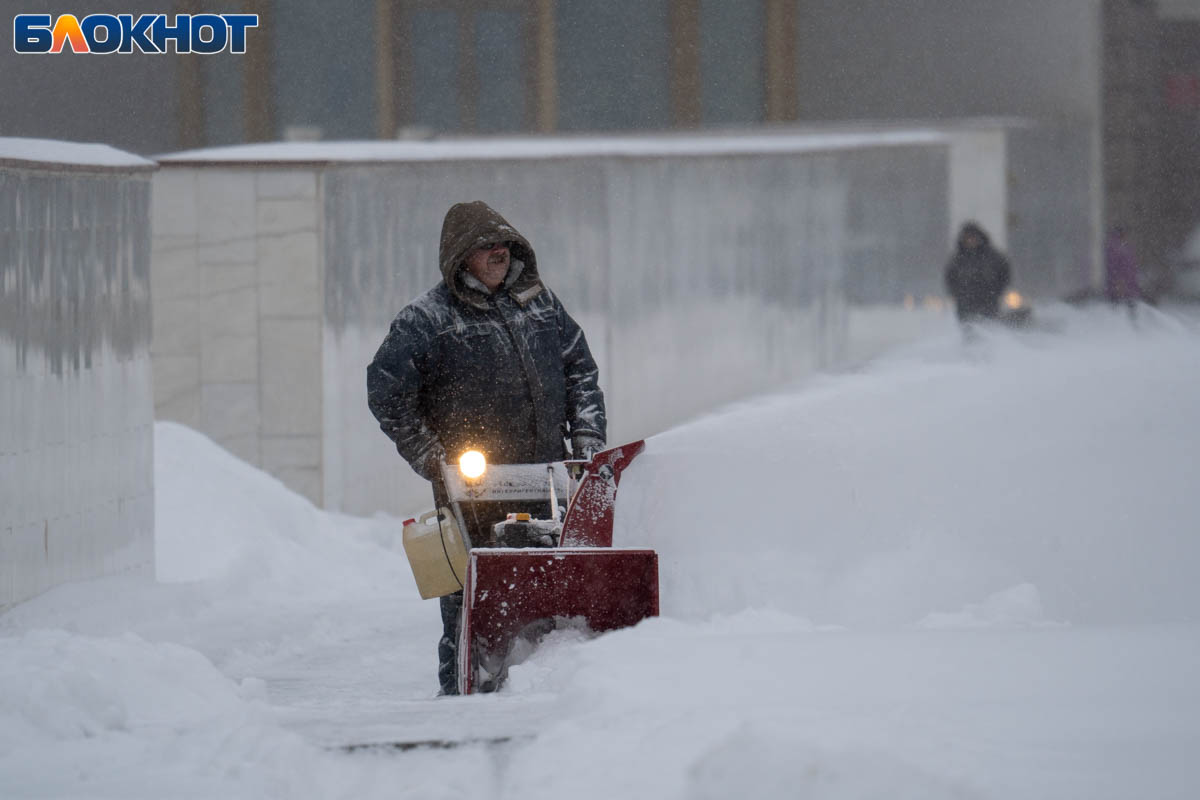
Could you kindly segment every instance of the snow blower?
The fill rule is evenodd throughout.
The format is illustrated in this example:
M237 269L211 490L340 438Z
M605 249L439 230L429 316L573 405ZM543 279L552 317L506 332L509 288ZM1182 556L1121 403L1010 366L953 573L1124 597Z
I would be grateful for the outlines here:
M612 548L614 505L622 472L644 448L644 440L599 452L589 461L567 461L544 464L489 464L478 450L465 453L457 466L443 465L443 479L450 506L405 523L404 542L422 597L436 597L463 589L464 599L459 629L459 691L464 694L498 689L511 665L544 634L559 627L599 633L632 625L659 612L657 555L652 549ZM544 519L527 512L506 513L491 523L491 542L468 542L466 520L476 502L494 510L507 504L527 508L534 502L547 510ZM559 498L567 500L564 514Z

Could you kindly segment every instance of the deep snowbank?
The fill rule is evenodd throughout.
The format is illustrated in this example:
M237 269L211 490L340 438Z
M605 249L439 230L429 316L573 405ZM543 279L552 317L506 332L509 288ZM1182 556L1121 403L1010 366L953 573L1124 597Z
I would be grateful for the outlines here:
M1138 330L1121 313L1057 308L1045 313L1059 331L984 331L979 341L964 345L956 330L895 353L854 374L837 375L703 419L653 438L621 484L617 543L650 543L661 553L664 614L691 619L765 605L820 622L853 626L905 626L981 604L994 594L1026 585L1015 621L1108 622L1200 620L1200 505L1195 498L1200 448L1200 336L1173 319L1144 308Z
M1193 767L1200 740L1200 640L1195 587L1200 506L1187 494L1196 478L1200 350L1197 334L1150 313L1136 332L1120 314L1057 312L1060 333L994 333L965 348L954 330L848 375L831 376L656 436L621 485L617 543L651 543L661 552L664 618L587 641L563 631L512 671L510 686L499 695L433 700L437 605L419 600L397 538L397 521L328 515L182 426L156 425L158 584L138 574L61 587L0 616L0 797L563 798L858 797L1193 798L1200 789ZM478 735L516 734L503 745L348 756L320 745L368 740Z
M229 631L235 631L234 646L250 641L258 651L282 644L283 631L292 636L291 624L303 624L317 637L322 627L342 630L369 627L375 622L359 613L360 606L390 603L400 617L422 608L399 538L399 521L391 517L358 518L322 511L270 476L230 455L202 434L175 423L161 422L155 424L156 576L128 575L117 579L64 586L0 617L0 629L30 622L108 635L132 631L149 639L166 638L206 648L229 646ZM102 590L106 600L99 604L86 600Z
M381 669L410 678L424 674L425 661L403 652L418 640L431 653L438 626L428 606L422 606L396 535L396 519L357 519L323 512L273 478L231 456L201 434L170 422L155 424L156 556L158 577L134 574L61 587L0 615L0 797L46 797L385 797L404 782L396 762L350 763L313 745L282 724L274 702L279 691L258 676L305 653L336 650L380 630L394 634L374 650ZM364 681L361 672L347 679Z
M201 434L176 423L160 422L155 425L156 494L159 529L156 539L156 575L161 582L218 581L224 594L269 593L279 599L290 592L305 598L331 591L341 599L347 589L364 594L395 591L397 579L410 591L414 585L397 535L396 520L383 516L365 519L322 511L269 475L235 458Z
M578 645L550 646L512 672L513 691L551 693L560 701L560 716L534 745L513 753L502 797L770 798L892 798L933 799L1194 798L1200 785L1192 765L1200 740L1200 687L1193 678L1200 667L1200 637L1195 626L1130 628L989 628L985 630L861 632L806 629L793 618L768 612L746 612L716 621L693 623L661 618Z

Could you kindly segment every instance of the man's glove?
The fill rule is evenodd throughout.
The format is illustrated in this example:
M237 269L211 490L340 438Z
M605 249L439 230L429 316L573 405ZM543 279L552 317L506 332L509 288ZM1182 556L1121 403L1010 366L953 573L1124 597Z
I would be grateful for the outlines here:
M603 450L605 446L605 442L601 438L586 434L580 434L572 437L572 454L574 459L590 461L595 454Z
M440 444L430 449L420 464L420 468L416 470L423 478L436 483L442 481L442 475L441 466L446 462L446 453L443 447Z

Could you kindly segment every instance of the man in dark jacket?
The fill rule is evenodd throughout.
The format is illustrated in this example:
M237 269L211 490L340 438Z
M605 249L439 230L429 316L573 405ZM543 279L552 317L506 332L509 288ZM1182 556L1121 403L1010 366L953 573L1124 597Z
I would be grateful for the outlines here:
M969 222L962 226L957 243L957 250L948 262L945 272L945 286L955 302L957 315L960 322L997 318L999 314L1001 297L1010 282L1011 272L1007 258L991 245L989 237L977 223Z
M401 455L417 473L433 483L436 504L445 505L439 465L469 449L482 450L490 463L538 463L562 460L568 453L565 441L570 440L574 457L589 457L604 446L606 414L596 365L581 329L540 279L535 254L529 242L493 209L479 201L453 205L445 215L438 254L443 281L400 311L367 371L368 406ZM457 693L457 631L462 592L441 598L444 634L439 645L439 678L444 695ZM488 519L466 532L476 545L486 542Z

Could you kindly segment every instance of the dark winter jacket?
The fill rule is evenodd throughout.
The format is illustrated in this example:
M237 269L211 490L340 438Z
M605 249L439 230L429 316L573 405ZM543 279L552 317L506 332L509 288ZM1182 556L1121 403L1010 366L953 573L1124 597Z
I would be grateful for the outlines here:
M1007 259L991 245L989 237L978 225L967 223L960 232L957 250L948 263L945 270L945 286L955 302L959 319L975 317L998 317L1001 296L1010 282L1011 272ZM980 240L973 248L966 243L969 234L973 234Z
M535 253L527 240L485 203L476 202L453 205L444 220L439 253L443 281L400 311L367 371L368 404L384 432L394 441L401 456L423 477L434 480L436 459L447 453L454 460L465 449L480 448L491 463L533 463L561 460L566 454L564 437L606 438L606 415L597 369L582 330L539 278ZM498 242L508 242L512 261L503 285L491 294L465 271L464 258L473 248Z

